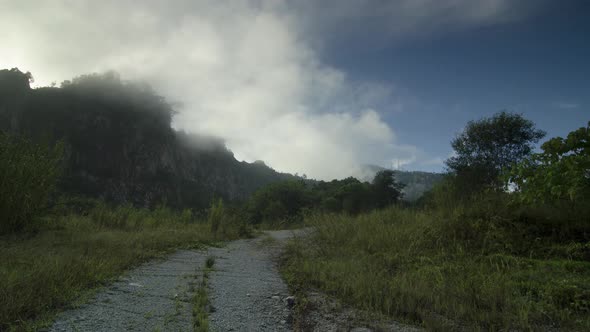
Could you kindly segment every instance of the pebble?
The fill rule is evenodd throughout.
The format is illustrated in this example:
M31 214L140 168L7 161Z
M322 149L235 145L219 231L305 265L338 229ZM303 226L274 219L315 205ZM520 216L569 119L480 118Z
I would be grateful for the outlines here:
M293 296L289 296L285 298L285 302L286 302L288 307L291 307L295 305L295 297Z

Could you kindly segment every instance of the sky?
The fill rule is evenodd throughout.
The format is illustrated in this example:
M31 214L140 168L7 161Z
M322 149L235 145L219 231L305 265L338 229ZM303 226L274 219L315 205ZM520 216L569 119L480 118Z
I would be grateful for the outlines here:
M32 72L38 87L92 72L118 71L124 79L147 81L171 102L180 105L173 124L174 128L223 138L238 160L261 160L278 171L302 174L323 180L362 174L362 165L371 164L408 170L444 171L444 160L451 155L450 140L470 122L503 110L520 113L547 132L547 137L562 136L590 121L590 19L590 0L322 0L147 0L142 2L122 0L0 0L0 68L16 68Z

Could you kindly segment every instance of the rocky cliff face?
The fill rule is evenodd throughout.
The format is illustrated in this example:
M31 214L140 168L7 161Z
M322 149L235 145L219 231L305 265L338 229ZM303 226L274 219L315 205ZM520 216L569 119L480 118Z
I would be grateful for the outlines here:
M217 197L232 201L244 199L256 189L271 182L291 178L291 175L278 173L261 163L251 164L237 161L221 140L174 131L170 126L174 111L164 100L147 87L123 82L114 74L84 76L62 84L61 88L47 88L33 89L29 88L29 76L15 69L0 71L0 130L14 134L29 136L36 140L51 141L63 140L66 146L65 157L65 174L60 188L68 193L97 197L116 202L129 202L142 206L152 206L156 204L165 203L171 206L201 208L207 206L212 199Z

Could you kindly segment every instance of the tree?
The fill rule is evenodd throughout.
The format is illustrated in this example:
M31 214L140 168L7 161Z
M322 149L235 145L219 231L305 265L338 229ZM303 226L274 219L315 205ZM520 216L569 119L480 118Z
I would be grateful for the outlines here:
M371 185L374 197L374 201L377 208L382 208L397 202L401 199L403 195L401 191L405 185L395 181L394 171L390 170L383 170L376 173Z
M538 202L554 202L565 200L572 202L586 202L590 197L590 121L587 125L569 133L567 138L556 137L544 143L541 148L543 152L534 154L518 163L508 174L507 179L509 183L515 184L522 200L529 203Z
M262 222L269 222L271 223L300 217L303 210L311 206L311 197L308 189L303 181L296 181L292 180L273 183L258 190L251 196L247 208L249 215L250 222L254 224L258 224Z
M514 164L522 160L531 153L535 143L545 136L545 132L537 129L532 121L526 119L521 115L503 111L489 118L484 118L478 121L470 121L462 133L451 142L456 155L446 160L448 170L456 174L460 190L469 189L468 191L490 188L496 189L501 187L500 174Z

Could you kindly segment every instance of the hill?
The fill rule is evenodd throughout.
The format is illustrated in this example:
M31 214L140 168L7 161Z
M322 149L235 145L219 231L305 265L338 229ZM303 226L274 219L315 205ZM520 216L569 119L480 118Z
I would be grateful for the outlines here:
M122 81L116 73L86 75L62 83L60 87L47 87L32 89L30 85L31 75L15 68L10 70L0 70L0 131L29 137L34 140L52 143L61 140L65 143L65 174L59 188L65 193L100 198L117 203L132 203L139 206L153 206L163 203L175 207L201 208L207 206L213 197L218 197L228 201L243 200L257 189L272 182L297 178L289 174L279 173L261 162L250 163L237 161L221 139L177 131L170 126L175 112L169 103L145 84Z
M442 180L444 174L419 171L412 171L394 170L396 180L406 185L402 191L404 195L403 199L407 201L415 201L423 195L427 191L433 188L435 184ZM386 168L375 165L364 165L363 170L363 175L361 180L370 182L378 171L384 170L388 169Z

